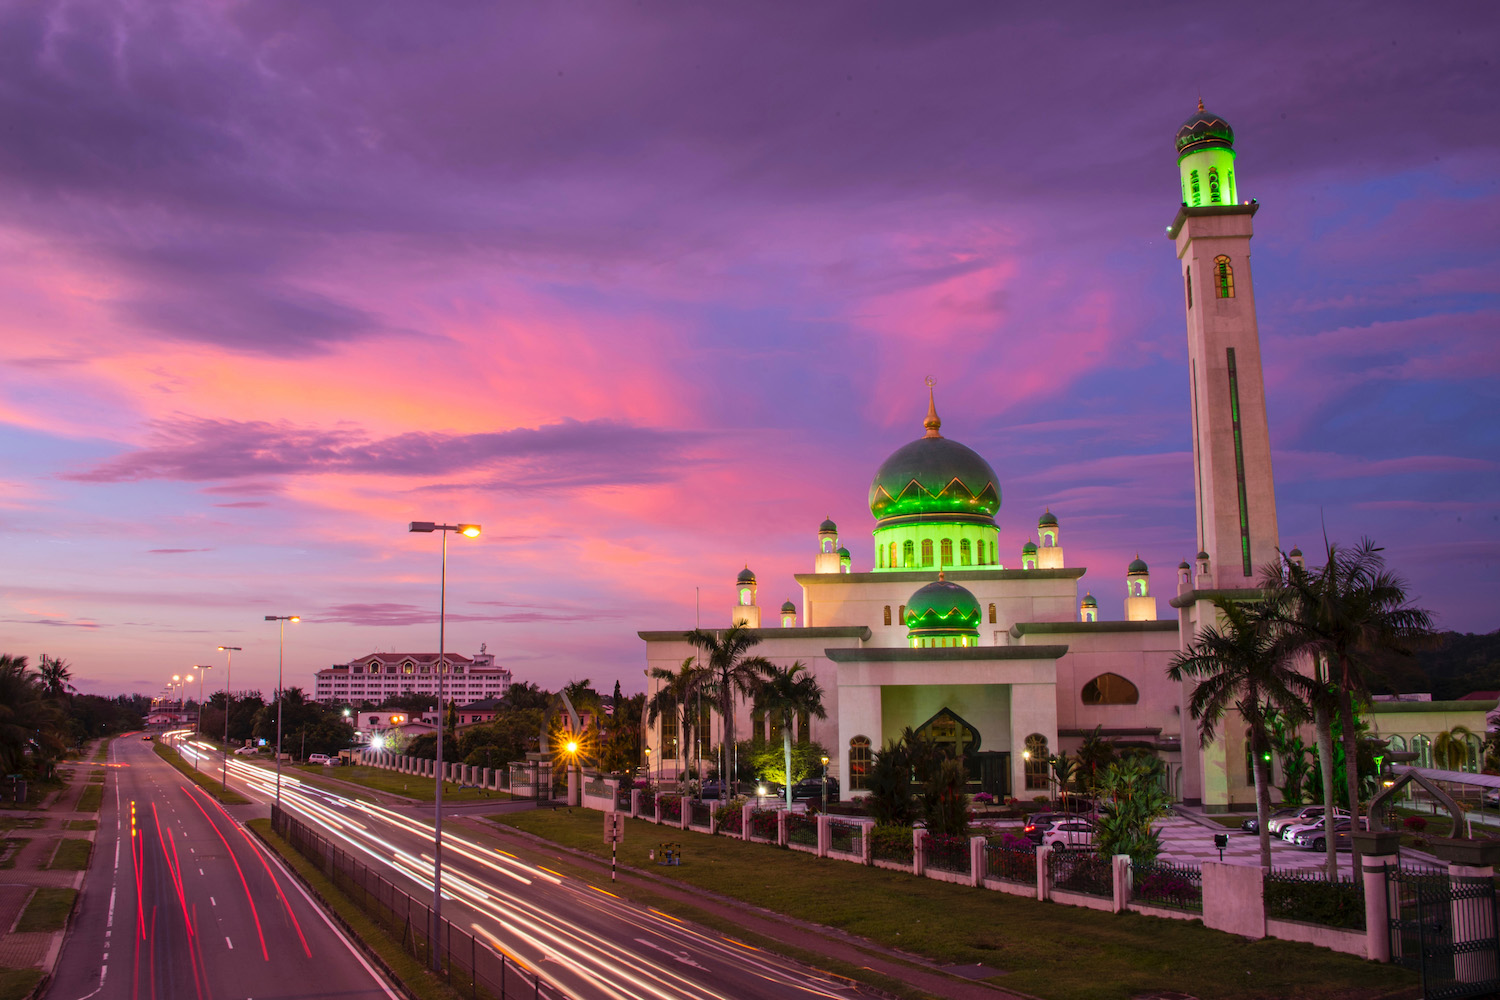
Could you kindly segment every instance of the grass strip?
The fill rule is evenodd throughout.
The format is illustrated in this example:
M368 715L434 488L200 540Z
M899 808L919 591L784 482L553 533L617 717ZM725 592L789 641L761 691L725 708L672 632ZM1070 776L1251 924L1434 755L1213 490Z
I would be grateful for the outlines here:
M10 869L15 867L17 855L30 842L28 838L15 838L7 837L0 841L0 869Z
M36 891L15 928L16 932L51 932L63 929L76 899L77 889L62 887L40 887Z
M14 969L0 967L0 1000L25 1000L40 981L43 975L43 970L36 968Z
M291 769L301 773L299 779L332 791L347 793L348 789L337 784L341 781L359 785L373 791L430 802L435 799L435 778L361 765L326 767L322 765L296 765ZM452 782L444 782L444 802L507 801L512 798L511 793L496 790L460 786ZM319 782L318 778L335 779Z
M247 824L300 878L340 919L347 930L366 944L417 1000L462 1000L463 995L433 975L422 962L404 950L400 943L371 918L321 871L272 830L269 818L256 818Z
M23 816L9 815L0 817L0 832L7 832L14 829L38 829L44 826L46 821L43 817L33 816Z
M64 822L64 829L76 831L96 831L98 828L98 820L69 820Z
M66 838L61 840L57 850L48 866L49 870L62 870L81 871L87 868L92 850L92 841L80 838Z
M224 805L242 805L251 802L248 798L231 789L223 790L217 778L205 772L194 769L175 749L160 742L153 742L153 751Z
M628 820L619 860L643 871L657 872L647 853L663 841L682 844L684 862L663 875L785 915L846 930L885 947L911 952L940 963L981 963L1010 973L994 984L1054 1000L1124 1000L1147 992L1171 990L1194 996L1226 1000L1339 996L1347 1000L1417 994L1416 974L1386 965L1374 978L1369 963L1313 946L1270 939L1251 941L1205 928L1200 922L1103 912L955 885L758 844ZM607 860L600 812L575 808L502 814L491 819Z
M104 789L102 784L91 784L85 786L79 798L76 808L77 812L97 813L101 807Z

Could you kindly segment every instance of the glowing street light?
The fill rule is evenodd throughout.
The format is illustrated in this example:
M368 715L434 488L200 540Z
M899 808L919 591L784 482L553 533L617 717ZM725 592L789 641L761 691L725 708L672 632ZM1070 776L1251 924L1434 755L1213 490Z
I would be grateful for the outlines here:
M285 616L265 615L264 620L278 622L279 638L277 704L276 781L275 804L278 810L280 806L281 781L282 729L283 674L284 668L284 626L286 622L300 622L300 616L294 615Z
M226 672L224 742L221 781L222 789L227 792L227 758L229 754L229 721L231 692L230 685L230 678L232 671L232 651L241 651L241 647L237 647L221 645L218 650L226 652L227 656Z
M202 729L202 718L204 673L213 668L212 665L199 665L195 664L193 668L199 671L200 695L197 705L197 719L195 725L195 732L201 733ZM198 771L198 758L195 753L194 760L194 769Z
M416 533L440 532L442 537L440 583L440 634L438 663L437 726L435 779L434 868L434 896L431 949L433 971L441 973L440 954L436 944L441 940L441 860L442 800L444 761L443 756L443 733L445 729L443 711L445 665L445 622L447 533L455 532L474 539L482 532L478 524L446 524L412 521L409 525L409 532Z

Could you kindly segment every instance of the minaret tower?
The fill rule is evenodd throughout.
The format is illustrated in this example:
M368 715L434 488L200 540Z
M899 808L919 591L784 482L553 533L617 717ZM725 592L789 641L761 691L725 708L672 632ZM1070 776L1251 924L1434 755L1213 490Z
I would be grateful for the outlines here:
M840 572L838 551L840 547L837 527L830 517L821 523L818 533L818 551L815 563L815 573L824 574L836 574Z
M737 599L731 615L732 624L743 625L757 629L761 627L761 615L757 600L757 582L754 573L747 566L738 574L736 583Z
M1166 234L1174 240L1181 271L1187 322L1198 545L1208 556L1208 571L1195 583L1199 589L1234 590L1252 588L1261 568L1276 557L1278 541L1274 491L1261 362L1250 265L1250 241L1257 202L1238 200L1233 131L1222 118L1206 111L1200 99L1197 111L1180 126L1176 139L1183 203Z

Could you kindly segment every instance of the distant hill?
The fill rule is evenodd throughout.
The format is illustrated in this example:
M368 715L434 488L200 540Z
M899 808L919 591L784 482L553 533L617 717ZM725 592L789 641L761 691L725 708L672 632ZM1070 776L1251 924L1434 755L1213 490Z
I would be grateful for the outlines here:
M1470 692L1500 690L1500 630L1486 634L1442 632L1432 647L1418 650L1412 658L1402 658L1385 664L1377 677L1372 678L1372 690L1376 693L1431 693L1434 700L1455 700Z

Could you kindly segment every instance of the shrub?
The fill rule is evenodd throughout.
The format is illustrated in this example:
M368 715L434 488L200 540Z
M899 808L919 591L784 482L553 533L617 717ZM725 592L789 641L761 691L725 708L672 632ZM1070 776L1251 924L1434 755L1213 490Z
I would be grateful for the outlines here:
M737 834L742 834L743 810L746 800L742 798L737 798L718 806L714 810L714 818L717 829L723 832Z
M909 864L913 862L914 838L912 827L875 825L870 829L872 858Z
M661 795L659 799L663 820L669 820L675 822L681 822L682 799L681 795Z
M1406 816L1403 823L1405 829L1413 833L1422 833L1427 828L1427 818L1420 816Z
M979 792L972 797L972 802L977 805L989 805L995 802L994 796L986 792Z
M751 834L755 837L768 840L776 840L778 835L778 824L777 817L779 810L755 809L751 811L750 821Z
M1033 851L1035 847L1031 840L1024 835L1009 831L1005 831L994 837L989 838L989 843L1010 850L1020 850Z

